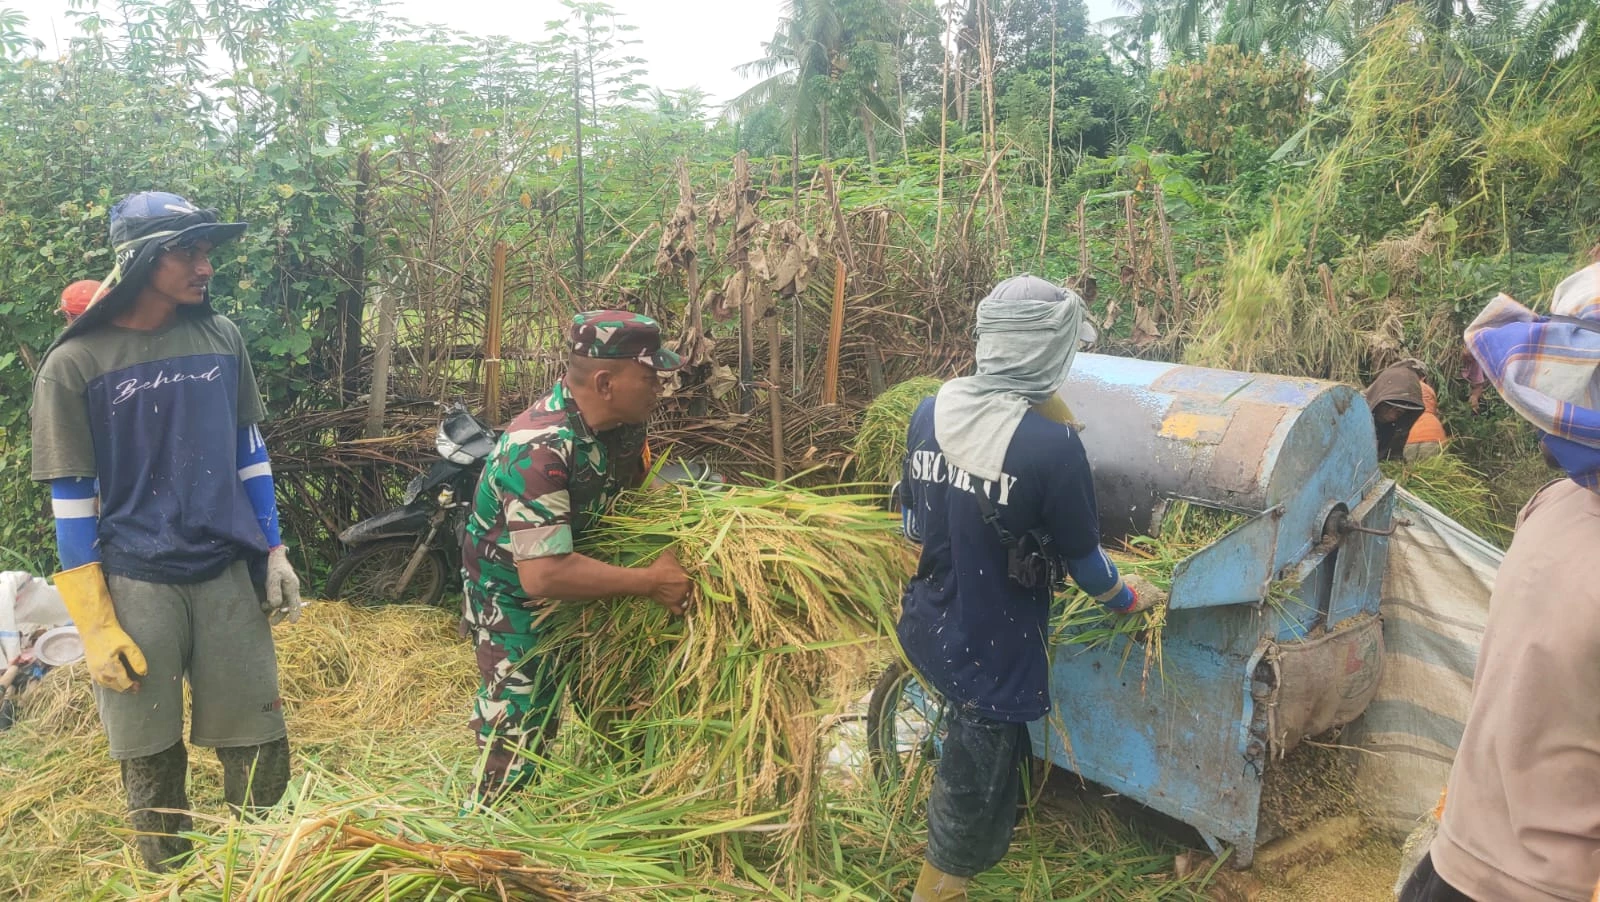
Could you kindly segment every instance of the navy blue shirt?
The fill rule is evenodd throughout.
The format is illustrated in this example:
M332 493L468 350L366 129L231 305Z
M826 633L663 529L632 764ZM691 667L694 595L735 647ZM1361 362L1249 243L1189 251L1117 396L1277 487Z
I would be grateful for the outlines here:
M1063 559L1084 558L1099 552L1098 517L1091 473L1082 443L1073 429L1030 411L1024 416L1008 448L1001 480L989 483L948 464L934 432L934 398L928 398L917 408L909 428L903 482L906 502L919 529L923 545L917 572L905 593L898 635L911 664L948 700L984 717L1007 722L1028 722L1048 712L1048 644L1051 588L1026 589L1008 577L1006 548L983 516L973 492L984 491L1009 532L1016 537L1036 528L1049 534Z
M162 330L142 331L108 325L66 341L49 354L37 378L33 403L33 478L97 477L99 482L98 549L106 572L153 583L192 584L213 578L237 558L257 563L267 552L266 540L239 475L237 427L258 422L264 413L244 343L236 327L222 315L199 312L180 316Z

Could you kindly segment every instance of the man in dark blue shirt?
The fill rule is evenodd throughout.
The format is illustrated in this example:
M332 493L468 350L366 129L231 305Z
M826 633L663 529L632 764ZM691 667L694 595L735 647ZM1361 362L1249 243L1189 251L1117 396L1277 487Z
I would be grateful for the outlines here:
M909 661L946 700L947 735L929 803L929 846L912 902L965 900L968 880L998 863L1009 847L1021 782L1019 766L1032 751L1026 724L1048 712L1048 624L1053 581L1043 563L1051 561L1110 611L1129 614L1165 601L1159 590L1130 576L1125 581L1099 545L1097 506L1086 453L1073 427L1041 412L1067 378L1084 314L1082 299L1044 280L1025 275L1002 282L978 306L977 375L952 381L918 407L909 426L902 481L908 531L923 544L918 571L905 592L898 635Z
M278 684L271 623L300 616L299 587L280 533L269 458L258 425L265 413L243 338L233 323L210 307L211 251L245 229L172 193L139 192L123 199L110 210L114 271L43 357L32 398L32 477L50 483L61 569L54 581L82 640L111 757L119 762L138 849L148 868L159 871L190 852L184 702L188 682L190 743L214 749L222 765L224 799L237 811L276 805L290 778L290 753Z

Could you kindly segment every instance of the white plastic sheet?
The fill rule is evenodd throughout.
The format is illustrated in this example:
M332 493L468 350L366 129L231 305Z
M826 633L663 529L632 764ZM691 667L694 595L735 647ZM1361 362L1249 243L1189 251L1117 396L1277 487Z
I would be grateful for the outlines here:
M24 650L25 639L42 630L70 623L70 619L58 593L46 580L20 571L0 572L0 669Z

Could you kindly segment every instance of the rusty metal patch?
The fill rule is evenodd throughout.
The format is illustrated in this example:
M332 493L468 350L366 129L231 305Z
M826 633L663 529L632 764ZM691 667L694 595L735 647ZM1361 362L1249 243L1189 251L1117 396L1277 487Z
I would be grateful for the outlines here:
M1288 409L1281 406L1245 401L1237 404L1227 430L1212 459L1209 484L1218 489L1240 494L1251 494L1259 487L1263 472L1268 471L1275 462L1268 459L1268 447Z

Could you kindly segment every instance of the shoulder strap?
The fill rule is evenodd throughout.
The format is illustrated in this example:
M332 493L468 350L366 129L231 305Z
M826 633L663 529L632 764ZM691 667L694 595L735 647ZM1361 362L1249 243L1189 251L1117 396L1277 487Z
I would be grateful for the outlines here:
M980 489L975 489L972 493L980 510L983 520L991 526L1004 546L1011 550L1020 550L1020 542L1004 526L1001 521L997 510L985 492Z

